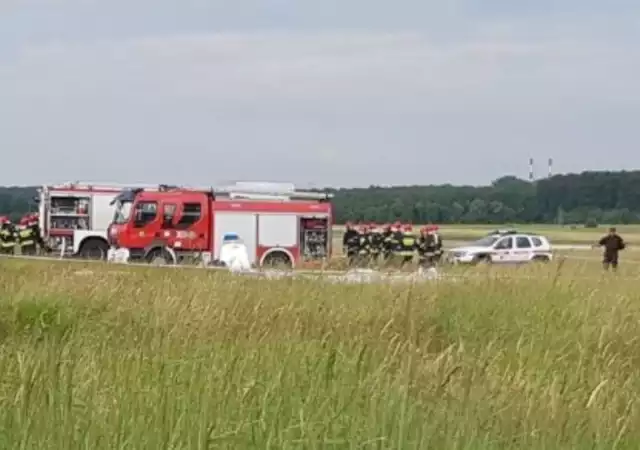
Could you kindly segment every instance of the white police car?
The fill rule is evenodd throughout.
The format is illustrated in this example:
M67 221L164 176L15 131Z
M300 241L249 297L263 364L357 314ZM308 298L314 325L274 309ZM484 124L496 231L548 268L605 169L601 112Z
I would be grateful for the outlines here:
M553 257L551 245L547 238L539 235L513 232L505 232L507 233L491 234L465 246L450 249L447 255L447 260L456 264L476 264L481 262L492 263L526 263L534 261L545 262L551 261Z

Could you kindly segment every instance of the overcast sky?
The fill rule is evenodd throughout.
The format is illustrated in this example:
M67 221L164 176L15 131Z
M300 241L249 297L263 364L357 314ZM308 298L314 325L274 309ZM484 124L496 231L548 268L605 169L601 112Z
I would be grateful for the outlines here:
M484 184L507 173L527 177L529 156L536 158L538 174L545 174L547 157L554 157L554 172L640 168L640 1L540 0L526 2L505 0L22 0L0 1L0 184L34 184L79 179L99 181L216 184L233 180L278 180L318 186L455 183Z

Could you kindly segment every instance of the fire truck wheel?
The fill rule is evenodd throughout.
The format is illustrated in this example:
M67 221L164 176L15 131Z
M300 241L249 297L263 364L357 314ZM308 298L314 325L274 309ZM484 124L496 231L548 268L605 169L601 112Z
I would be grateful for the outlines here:
M285 252L279 251L275 251L268 254L264 259L262 265L269 268L284 268L288 269L292 268L292 262L289 256Z
M108 243L100 239L89 239L82 243L79 253L82 258L89 259L96 259L101 260L106 258L107 253L109 249Z
M146 259L150 264L157 265L171 265L175 263L171 254L163 249L158 248L150 251L147 255Z

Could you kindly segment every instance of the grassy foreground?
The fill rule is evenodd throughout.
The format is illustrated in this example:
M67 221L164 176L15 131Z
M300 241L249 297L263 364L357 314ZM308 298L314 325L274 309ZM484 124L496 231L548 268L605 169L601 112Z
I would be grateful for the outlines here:
M201 271L109 266L0 260L0 448L14 449L480 449L636 449L640 438L640 312L638 272L632 266L615 275L599 273L598 267L566 264L520 268L476 268L466 282L405 286L340 286L311 281L260 281Z

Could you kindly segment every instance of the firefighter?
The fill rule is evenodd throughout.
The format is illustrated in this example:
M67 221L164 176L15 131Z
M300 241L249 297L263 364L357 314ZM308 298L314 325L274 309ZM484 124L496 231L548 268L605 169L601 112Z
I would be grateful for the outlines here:
M370 237L370 225L364 224L359 227L358 263L358 265L367 265L369 262L371 254Z
M402 258L402 265L412 262L416 251L416 237L414 233L411 225L407 224L402 227L401 236L402 236L399 254Z
M11 222L8 217L4 216L0 216L0 253L6 253L13 254L15 249L16 241L16 231L15 227Z
M36 254L39 247L40 249L44 248L44 243L41 236L39 225L38 214L31 214L26 216L20 221L20 225L18 228L18 242L22 254Z
M431 238L428 234L428 227L421 227L419 231L419 235L416 244L419 261L419 265L425 265L428 263L430 246L430 242Z
M390 262L393 258L394 260L399 250L400 242L401 237L399 229L401 226L398 221L394 223L385 225L383 236L383 259L385 263Z
M440 262L442 258L443 252L443 243L442 238L439 232L439 228L436 224L432 226L432 230L436 243L436 247L435 258L436 262Z
M438 254L439 249L438 238L436 231L436 227L432 226L426 226L421 228L419 237L417 240L417 248L420 262L420 266L428 269L434 267L439 259Z
M383 236L383 231L381 227L375 224L370 224L370 232L368 236L369 247L370 251L370 256L371 262L377 262L383 250L384 239Z
M390 256L394 259L397 257L401 257L402 250L403 230L403 226L401 222L397 221L391 226L391 235L389 239L390 249Z
M25 215L20 221L17 227L17 243L20 247L21 253L30 251L32 247L35 247L35 238L33 229L29 225L31 222L31 215Z
M395 230L391 224L385 224L382 228L382 234L381 232L382 242L381 244L382 248L382 257L385 262L389 260L393 252L397 245L395 238Z
M347 256L349 265L354 264L354 259L357 257L359 249L360 237L358 232L355 228L352 223L346 223L346 229L343 238L343 251Z

